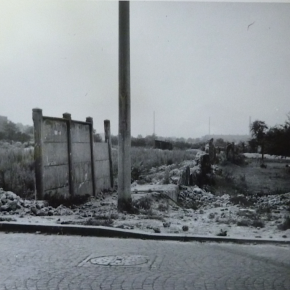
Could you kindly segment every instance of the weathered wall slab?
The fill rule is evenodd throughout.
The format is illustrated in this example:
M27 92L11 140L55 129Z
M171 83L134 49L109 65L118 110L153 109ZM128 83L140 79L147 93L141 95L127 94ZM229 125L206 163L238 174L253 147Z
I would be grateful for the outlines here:
M97 192L99 192L102 190L111 188L110 179L110 166L109 159L108 144L106 143L94 143L94 150L95 168L96 184Z
M71 135L71 147L73 170L72 172L73 178L74 195L93 195L94 190L93 185L92 167L91 164L92 158L91 153L90 124L84 123L72 122L70 131Z
M109 149L110 143L93 143L93 121L89 116L85 122L71 120L71 115L67 113L63 114L63 118L55 118L42 116L42 109L33 109L34 132L35 138L35 167L37 196L39 199L60 198L67 198L74 196L92 195L102 190L111 188L112 183L110 151Z

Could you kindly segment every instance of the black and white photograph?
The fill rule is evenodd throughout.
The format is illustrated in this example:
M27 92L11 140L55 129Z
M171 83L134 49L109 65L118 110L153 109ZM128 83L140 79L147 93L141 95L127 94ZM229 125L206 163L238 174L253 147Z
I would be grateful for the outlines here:
M286 1L178 1L132 0L0 0L0 290L182 290L290 290L290 3Z

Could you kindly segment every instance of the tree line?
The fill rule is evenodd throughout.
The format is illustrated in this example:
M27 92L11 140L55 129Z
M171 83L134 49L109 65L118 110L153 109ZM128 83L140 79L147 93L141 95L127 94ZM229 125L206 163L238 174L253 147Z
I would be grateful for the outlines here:
M262 157L263 159L264 154L276 155L281 156L290 156L290 114L288 114L287 119L284 124L275 126L269 128L265 122L260 120L255 121L251 124L251 128L252 138L249 142L249 146L252 152L257 152L259 146L261 150Z
M25 131L26 132L21 132L20 130L14 122L8 121L8 122L4 124L3 129L4 130L0 131L0 140L10 141L21 142L27 142L31 140L31 137L33 133L33 128L32 126L27 128Z
M145 137L143 137L140 135L136 136L138 137L131 137L131 146L134 147L142 147L153 148L155 145L155 139L158 140L158 138L157 137L153 135L149 135ZM169 139L163 140L172 144L174 149L187 149L198 148L201 146L200 143L193 144L188 142L183 138L178 138L174 141L168 138ZM118 136L111 135L111 139L112 145L118 145ZM101 140L96 133L95 142L101 142L98 140Z

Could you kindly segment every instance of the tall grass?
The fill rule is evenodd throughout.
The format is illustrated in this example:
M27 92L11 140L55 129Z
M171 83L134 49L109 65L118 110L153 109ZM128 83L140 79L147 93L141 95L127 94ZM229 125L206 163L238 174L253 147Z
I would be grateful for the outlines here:
M0 188L6 191L12 191L23 198L27 198L33 196L34 192L34 163L33 150L10 146L5 148L0 148Z
M11 146L2 146L0 149L0 188L6 191L11 191L24 198L34 197L35 182L34 162L33 149ZM167 150L140 148L142 147L131 147L131 161L132 167L136 168L143 173L148 172L153 167L158 167L164 165L179 164L185 160L191 160L195 157L196 153L191 151L181 150L173 150L171 151ZM115 177L117 176L118 170L118 150L114 148L112 151L113 171Z
M186 160L191 160L195 158L196 152L174 149L176 150L163 150L150 148L132 147L131 150L131 168L137 168L143 172L148 172L152 167L158 167L164 165L179 164ZM113 170L114 176L117 176L118 170L118 150L114 148L112 151L112 156Z

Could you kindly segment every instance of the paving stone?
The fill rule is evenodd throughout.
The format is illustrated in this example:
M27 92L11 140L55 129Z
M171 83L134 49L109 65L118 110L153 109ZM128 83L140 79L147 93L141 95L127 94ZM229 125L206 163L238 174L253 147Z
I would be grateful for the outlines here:
M169 241L154 241L73 236L30 234L8 234L0 233L1 246L0 251L0 289L34 289L38 290L55 289L143 289L175 289L213 289L217 290L232 289L236 290L253 289L263 290L268 289L290 290L290 246L217 244L213 243L185 243Z

